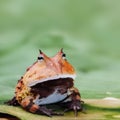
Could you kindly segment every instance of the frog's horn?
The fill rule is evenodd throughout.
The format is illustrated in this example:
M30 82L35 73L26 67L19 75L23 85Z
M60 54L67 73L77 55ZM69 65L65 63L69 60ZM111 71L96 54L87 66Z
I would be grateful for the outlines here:
M63 48L61 48L60 52L63 53Z
M39 49L40 56L44 57L46 59L50 58Z
M44 53L39 49L39 53L42 54Z

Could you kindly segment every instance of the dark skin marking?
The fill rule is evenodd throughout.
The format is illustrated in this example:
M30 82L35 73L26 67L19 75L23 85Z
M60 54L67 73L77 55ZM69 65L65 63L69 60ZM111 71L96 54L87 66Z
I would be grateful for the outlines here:
M32 100L33 101L31 98L29 103L25 108L25 110L29 111L33 104Z

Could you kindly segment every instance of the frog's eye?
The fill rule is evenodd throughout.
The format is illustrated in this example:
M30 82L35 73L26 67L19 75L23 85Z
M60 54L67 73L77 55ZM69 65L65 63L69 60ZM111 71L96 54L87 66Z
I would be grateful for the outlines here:
M62 58L65 59L66 59L66 55L63 51L63 47L60 51L61 55L62 53Z
M44 59L43 56L43 52L39 49L40 56L38 58L39 61L42 61Z
M40 61L42 61L44 58L41 56L39 56L38 59Z
M62 55L63 60L64 59L66 59L66 54L64 52Z

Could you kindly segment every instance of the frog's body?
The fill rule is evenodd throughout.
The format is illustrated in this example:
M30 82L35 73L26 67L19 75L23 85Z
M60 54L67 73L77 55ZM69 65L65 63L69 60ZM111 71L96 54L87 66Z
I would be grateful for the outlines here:
M47 57L44 53L40 51L40 56L39 56L37 61L31 66L29 67L23 77L19 80L17 85L16 87L14 101L10 102L14 105L15 105L17 101L23 108L30 112L40 114L44 114L49 116L54 115L61 115L60 113L52 112L54 111L48 109L43 105L54 103L64 103L68 109L73 109L77 114L77 110L81 110L82 109L81 104L81 100L79 92L74 86L73 81L75 77L75 71L71 64L65 59L65 55L62 50L56 54L54 57Z

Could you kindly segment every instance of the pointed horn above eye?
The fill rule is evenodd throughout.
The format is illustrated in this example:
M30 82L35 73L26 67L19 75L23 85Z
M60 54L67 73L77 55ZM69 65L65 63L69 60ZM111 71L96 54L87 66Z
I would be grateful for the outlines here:
M63 48L61 48L60 52L63 53Z
M44 53L39 49L39 53L42 54Z

